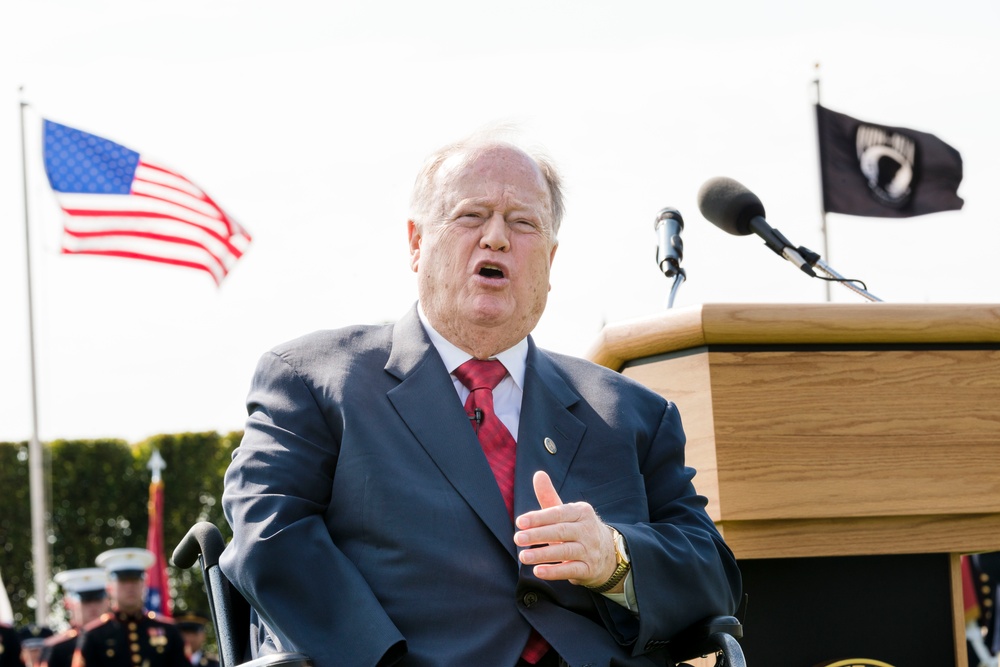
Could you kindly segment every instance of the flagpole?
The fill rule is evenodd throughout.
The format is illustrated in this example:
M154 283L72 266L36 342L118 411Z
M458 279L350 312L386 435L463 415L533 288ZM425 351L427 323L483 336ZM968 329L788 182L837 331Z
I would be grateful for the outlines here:
M47 591L49 578L49 554L47 541L43 451L38 435L37 379L35 357L35 344L29 203L29 191L27 177L27 157L25 121L25 111L29 104L23 100L23 86L18 90L21 94L20 110L22 169L25 235L29 345L31 420L31 437L29 443L29 488L32 535L32 552L34 567L34 588L36 603L36 624L40 626L47 625L48 609Z
M823 250L822 255L829 262L829 254L826 211L823 202L822 159L820 155L820 187L821 221L822 246ZM820 63L815 63L816 77L814 81L816 92L816 106L819 106L821 102L820 95L820 74L819 76ZM826 302L831 302L831 286L829 281L824 281L825 298ZM819 136L818 115L816 119L817 127L817 139Z

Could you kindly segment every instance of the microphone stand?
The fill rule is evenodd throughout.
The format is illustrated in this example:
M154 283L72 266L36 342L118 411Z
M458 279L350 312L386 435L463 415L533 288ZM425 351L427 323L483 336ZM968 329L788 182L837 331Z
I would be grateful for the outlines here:
M682 268L678 268L676 272L669 296L667 309L672 308L677 291L686 278L686 271Z
M856 281L846 278L837 272L832 268L821 258L819 254L803 246L800 246L796 249L810 267L817 269L836 282L841 284L850 290L872 302L882 302L882 300L856 284Z

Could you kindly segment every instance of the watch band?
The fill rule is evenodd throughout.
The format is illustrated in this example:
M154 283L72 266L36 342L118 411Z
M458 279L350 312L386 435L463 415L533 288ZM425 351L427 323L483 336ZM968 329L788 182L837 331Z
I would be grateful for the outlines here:
M596 593L604 593L614 588L628 573L630 569L630 563L620 563L609 579L602 585L595 587L586 587Z
M588 589L597 593L604 593L614 588L628 573L631 567L631 563L627 556L621 553L618 544L618 531L609 526L612 532L617 563L617 567L613 572L609 579L599 586L587 586Z

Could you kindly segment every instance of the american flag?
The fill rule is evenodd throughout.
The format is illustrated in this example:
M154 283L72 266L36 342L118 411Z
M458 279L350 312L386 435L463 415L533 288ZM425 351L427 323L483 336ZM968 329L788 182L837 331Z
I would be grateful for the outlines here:
M65 215L62 249L63 253L113 256L151 261L207 271L218 285L249 246L252 237L200 188L182 175L142 157L138 152L104 138L44 119L44 163L49 182Z

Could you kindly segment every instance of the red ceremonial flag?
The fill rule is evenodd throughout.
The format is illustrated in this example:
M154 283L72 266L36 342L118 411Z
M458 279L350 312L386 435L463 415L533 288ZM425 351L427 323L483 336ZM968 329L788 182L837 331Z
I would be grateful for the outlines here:
M158 451L154 451L149 467L153 470L153 480L150 485L148 506L149 522L147 537L147 549L154 554L155 560L146 573L147 592L146 605L149 610L170 617L171 613L171 602L164 547L163 532L164 486L159 473L165 465Z
M151 261L207 271L218 285L247 248L251 240L250 235L218 206L204 191L181 174L156 164L133 150L104 138L63 125L44 120L44 163L49 182L66 217L62 248L63 253L113 256Z
M966 623L974 620L978 620L980 613L978 598L975 588L976 585L973 579L970 560L968 556L963 555L960 559L964 613Z

